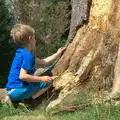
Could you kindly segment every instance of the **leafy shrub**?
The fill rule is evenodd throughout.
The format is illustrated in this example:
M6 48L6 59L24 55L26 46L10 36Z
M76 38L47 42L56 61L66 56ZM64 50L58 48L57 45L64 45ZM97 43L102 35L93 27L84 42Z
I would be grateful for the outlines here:
M5 1L4 0L0 0L0 29L1 27L0 32L0 56L1 54L0 61L0 87L4 86L6 82L8 73L8 70L10 65L12 52L9 46L9 38L10 40L9 34L11 23L11 18L10 18L8 10L5 4ZM9 51L11 51L10 55L9 53L8 50Z
M42 52L42 57L45 56L49 55L50 51L53 51L51 47L54 46L55 51L57 47L54 45L50 45L52 44L56 44L56 42L58 47L58 42L61 46L61 43L65 42L65 41L67 38L68 33L69 29L70 17L70 11L69 7L70 5L69 0L64 1L62 0L45 0L47 1L41 0L40 3L41 4L35 3L31 3L32 0L28 0L24 1L25 0L20 0L16 5L18 9L21 14L20 13L21 22L31 25L36 31L37 47L37 53ZM47 46L50 46L47 53L45 53Z

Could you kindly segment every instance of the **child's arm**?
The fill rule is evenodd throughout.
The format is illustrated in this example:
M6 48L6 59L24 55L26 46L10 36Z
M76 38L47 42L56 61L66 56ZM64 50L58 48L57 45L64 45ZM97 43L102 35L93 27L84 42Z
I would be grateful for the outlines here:
M58 58L59 58L63 51L64 52L66 49L66 47L61 47L63 48L59 48L57 52L54 54L44 59L42 59L36 58L35 60L36 64L40 65L41 66L46 66L47 65Z
M49 82L53 81L55 77L43 76L33 76L28 74L27 71L22 68L21 68L19 77L22 81L31 82Z

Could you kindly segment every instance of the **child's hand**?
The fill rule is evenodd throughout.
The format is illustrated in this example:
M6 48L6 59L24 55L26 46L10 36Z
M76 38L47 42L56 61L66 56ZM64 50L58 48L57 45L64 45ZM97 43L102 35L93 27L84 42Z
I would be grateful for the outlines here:
M59 48L57 52L58 54L62 54L66 49L66 47L62 47L60 48Z
M51 82L56 78L54 77L46 76L42 76L42 81L45 82Z

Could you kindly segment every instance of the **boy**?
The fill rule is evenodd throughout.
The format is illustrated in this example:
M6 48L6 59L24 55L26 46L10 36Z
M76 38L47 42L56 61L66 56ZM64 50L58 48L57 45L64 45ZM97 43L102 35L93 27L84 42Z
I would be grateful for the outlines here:
M9 73L8 80L8 84L7 82L6 88L9 98L13 101L19 101L30 98L31 97L35 98L35 94L39 91L39 95L43 94L52 84L52 82L55 78L56 77L44 76L34 76L35 68L35 64L38 64L42 66L46 66L47 65L54 60L55 60L60 56L63 51L65 51L65 47L58 49L58 51L54 54L44 59L40 60L39 58L35 58L31 53L31 52L35 47L36 40L35 39L35 32L33 28L31 26L22 24L17 24L12 28L11 33L11 35L13 39L20 47L16 50L16 54L12 63L11 69Z

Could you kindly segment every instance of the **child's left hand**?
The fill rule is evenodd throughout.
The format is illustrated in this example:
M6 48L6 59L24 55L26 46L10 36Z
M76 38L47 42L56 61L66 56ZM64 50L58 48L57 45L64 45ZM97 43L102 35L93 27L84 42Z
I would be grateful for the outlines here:
M66 47L62 47L60 48L59 48L57 52L59 55L63 53L66 49Z

